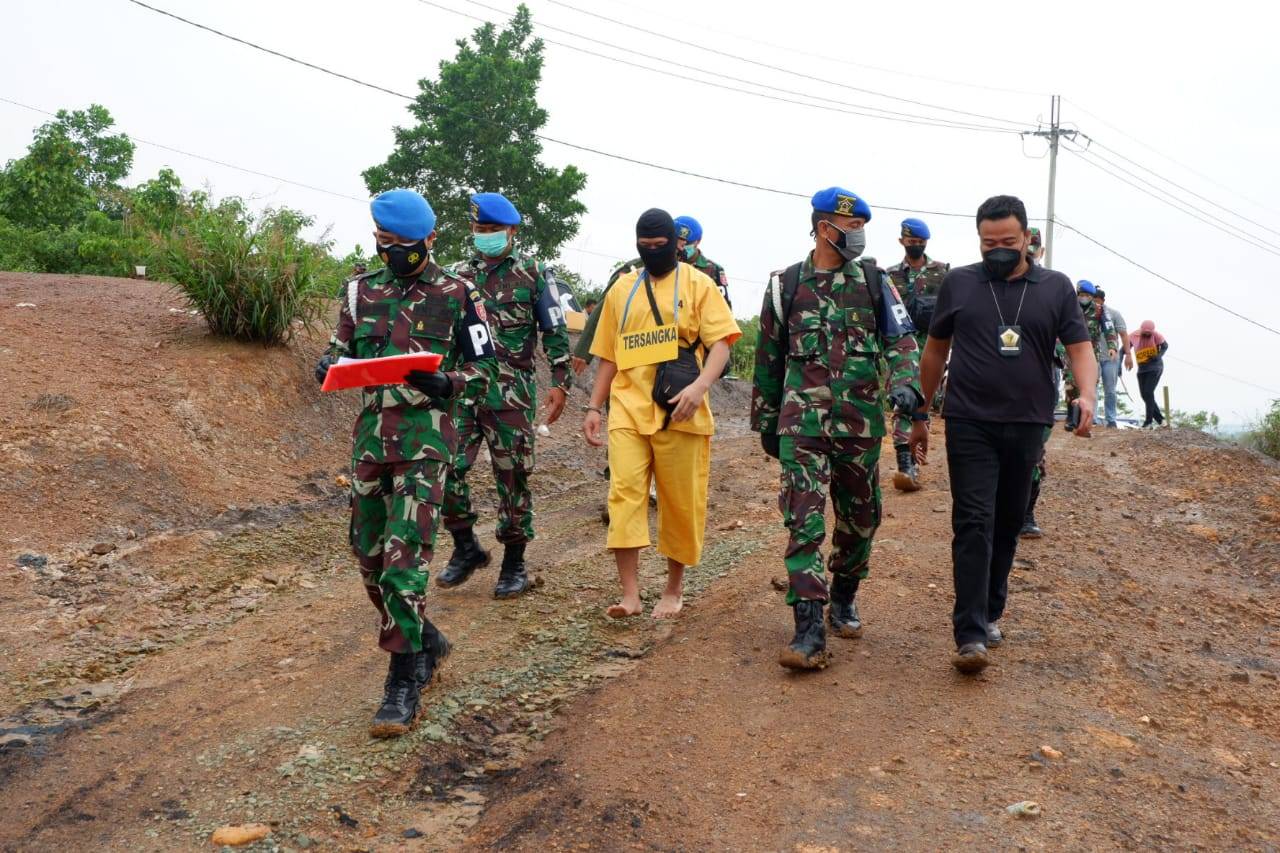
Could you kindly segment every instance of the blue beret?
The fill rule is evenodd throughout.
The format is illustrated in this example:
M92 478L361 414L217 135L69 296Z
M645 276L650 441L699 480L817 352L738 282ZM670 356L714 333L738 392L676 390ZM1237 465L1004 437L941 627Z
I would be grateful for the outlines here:
M436 215L424 197L417 192L407 189L395 189L380 194L371 201L371 211L374 221L380 229L413 240L424 239L435 230Z
M1097 287L1090 281L1082 279L1078 281L1077 287L1079 291L1093 295L1097 295Z
M901 236L905 238L910 237L918 238L927 240L931 238L931 233L927 225L923 220L916 218L907 218L902 221L901 226Z
M871 218L871 209L865 200L848 190L838 187L832 187L816 192L812 198L812 206L814 211L848 216L859 217L868 222Z
M470 215L471 221L480 224L493 224L505 226L521 225L521 216L513 204L505 197L498 193L478 193L471 197Z
M686 240L686 242L693 243L700 241L703 235L702 227L698 221L690 216L680 216L675 219L677 238Z

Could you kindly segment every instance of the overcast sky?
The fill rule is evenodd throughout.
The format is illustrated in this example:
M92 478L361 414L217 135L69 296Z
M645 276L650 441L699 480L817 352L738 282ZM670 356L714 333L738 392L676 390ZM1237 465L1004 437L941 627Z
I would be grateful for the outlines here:
M1010 128L1010 124L935 107L1032 124L1048 115L1050 92L1064 95L1063 118L1112 150L1093 150L1143 179L1159 182L1126 157L1182 185L1167 188L1176 199L1226 221L1225 234L1104 174L1077 155L1059 157L1057 216L1109 246L1201 294L1276 328L1280 323L1280 174L1274 160L1280 138L1280 60L1274 47L1275 11L1255 3L1101 3L986 2L979 13L960 3L864 4L566 0L582 8L814 78L822 83L649 36L539 0L529 0L535 21L608 42L609 49L548 30L547 38L702 79L690 66L828 100L820 110L674 79L548 44L540 99L551 115L546 134L638 159L805 195L794 198L679 176L547 143L545 162L577 165L589 175L581 231L561 256L568 267L602 281L614 261L634 256L634 219L650 205L696 216L705 228L704 251L730 271L736 314L755 315L768 273L801 258L809 245L808 194L837 183L863 195L873 207L868 251L886 264L899 260L898 224L905 215L877 205L967 214L957 218L923 214L934 232L929 255L958 265L979 259L972 213L989 194L1022 196L1034 218L1045 216L1048 164L1045 142L1011 135L910 124L830 111L871 108ZM5 4L6 49L0 53L0 96L49 110L105 104L123 131L139 138L356 198L367 196L358 173L390 152L393 125L409 121L403 101L280 60L118 0L11 0ZM353 2L147 0L152 4L245 39L410 94L479 22L412 0ZM1060 228L1053 266L1102 286L1132 327L1153 318L1172 344L1164 375L1177 409L1214 409L1227 424L1247 421L1280 393L1276 336L1213 308ZM364 204L139 144L132 181L171 165L188 185L300 208L330 227L340 255L357 242L369 249L370 221ZM0 160L21 156L43 117L0 102ZM503 17L470 0L439 0L440 5L492 20ZM1256 248L1236 239L1250 231L1276 248ZM1253 226L1197 198L1195 193L1261 224ZM1272 393L1192 367L1192 363L1277 392ZM494 9L515 10L512 0L479 0ZM1136 378L1126 375L1138 408Z

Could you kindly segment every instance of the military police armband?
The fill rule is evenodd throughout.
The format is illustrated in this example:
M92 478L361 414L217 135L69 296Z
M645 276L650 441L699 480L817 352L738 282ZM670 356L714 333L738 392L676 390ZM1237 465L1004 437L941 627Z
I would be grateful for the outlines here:
M538 299L535 308L538 325L541 331L549 332L566 325L565 312L577 310L576 303L571 292L559 284L550 270L546 270L544 277L545 286Z
M461 333L459 337L464 361L469 362L497 357L487 321L482 299L478 291L468 283L464 299L465 305Z
M887 275L882 275L880 284L881 290L880 304L881 308L880 325L881 334L885 337L899 337L916 332L906 307L901 301L889 280Z

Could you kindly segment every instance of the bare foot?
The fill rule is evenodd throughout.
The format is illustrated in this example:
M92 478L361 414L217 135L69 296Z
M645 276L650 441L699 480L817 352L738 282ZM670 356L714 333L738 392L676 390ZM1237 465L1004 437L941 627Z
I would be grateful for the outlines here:
M614 619L619 619L639 615L642 611L642 604L638 597L631 599L624 597L619 603L609 606L606 610L606 615Z
M678 594L673 595L668 593L663 595L660 600L655 606L652 613L653 619L668 619L673 618L681 612L683 605L682 595Z

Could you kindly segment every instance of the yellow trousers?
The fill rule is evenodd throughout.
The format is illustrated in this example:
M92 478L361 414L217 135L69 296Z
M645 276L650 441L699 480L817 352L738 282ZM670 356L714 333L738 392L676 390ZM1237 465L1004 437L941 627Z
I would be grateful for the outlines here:
M629 429L611 429L608 434L610 476L608 549L645 547L650 545L648 511L650 480L655 480L658 499L658 550L665 556L686 565L699 563L704 540L707 504L710 452L710 436L670 430L644 435Z

